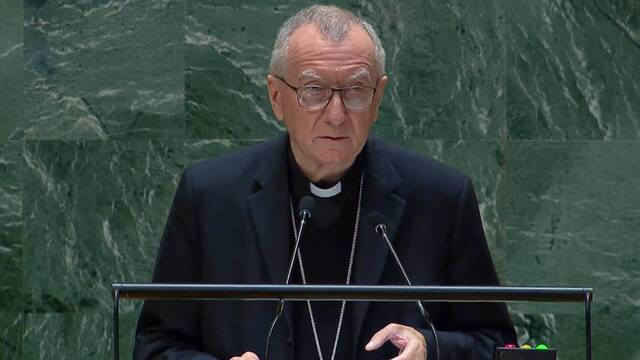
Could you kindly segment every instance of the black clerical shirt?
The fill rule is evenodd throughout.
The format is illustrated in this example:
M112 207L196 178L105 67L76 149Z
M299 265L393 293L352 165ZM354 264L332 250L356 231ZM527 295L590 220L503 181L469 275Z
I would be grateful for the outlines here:
M354 163L341 179L342 192L330 198L323 198L313 195L310 190L309 182L295 161L290 149L288 160L290 190L295 211L302 197L309 195L315 198L315 207L310 221L305 227L300 247L305 275L307 284L327 284L344 285L346 282L355 226L360 180L363 170L362 162L363 154L359 155ZM311 305L324 360L330 360L334 344L342 302L312 301ZM294 312L293 327L294 359L314 359L318 358L307 302L293 302ZM346 303L335 359L347 359L351 357L354 342L351 317L350 304ZM302 283L300 267L296 259L292 277L292 283ZM314 184L322 188L330 187L335 184ZM294 243L293 232L291 238L291 248ZM296 225L300 222L296 213Z

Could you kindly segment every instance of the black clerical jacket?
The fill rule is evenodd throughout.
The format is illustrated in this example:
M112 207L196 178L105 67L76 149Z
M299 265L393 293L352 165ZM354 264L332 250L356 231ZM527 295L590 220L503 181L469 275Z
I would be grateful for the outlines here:
M275 139L199 163L185 170L176 192L157 256L153 278L155 283L190 283L281 284L285 276L292 246L287 159L288 136L283 135ZM497 285L498 281L486 242L475 195L470 180L457 170L417 153L386 144L378 139L370 138L366 145L364 165L365 177L361 220L355 257L352 283L366 285L405 285L404 280L385 243L375 232L373 220L367 214L378 211L385 216L390 238L414 285ZM262 301L231 301L191 302L147 301L140 315L135 342L134 359L227 359L250 350L263 357L267 333L277 303ZM505 306L501 304L429 303L425 307L430 313L437 329L442 360L491 359L495 345L515 341L515 333ZM427 338L429 358L435 359L433 336L427 329L415 303L353 302L348 320L352 328L353 359L389 359L397 355L397 349L389 344L377 351L367 352L364 347L374 333L392 322L415 327ZM271 360L293 359L292 309L289 303L273 335L270 353Z

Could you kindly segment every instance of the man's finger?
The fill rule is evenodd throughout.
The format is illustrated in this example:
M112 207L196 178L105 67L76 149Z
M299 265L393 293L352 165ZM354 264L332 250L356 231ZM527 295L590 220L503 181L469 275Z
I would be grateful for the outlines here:
M383 328L373 335L369 342L365 347L365 350L370 351L378 349L382 345L393 336L397 334L397 332L399 325L392 323Z
M251 352L246 352L242 355L242 359L245 360L259 360L259 358L255 353Z
M406 335L405 337L403 333L396 333L392 334L388 339L396 348L401 349L401 350L405 348L409 342L409 340L407 336ZM399 331L404 332L402 329Z
M373 335L371 339L365 347L367 351L377 350L383 344L388 341L392 343L395 347L399 349L398 355L391 360L414 360L418 359L422 360L427 357L426 348L426 342L421 333L410 327L398 324L391 323Z
M233 357L229 360L259 360L259 358L255 353L251 352L246 352L240 357Z
M419 356L419 358L424 359L426 356L426 354L421 354L419 341L408 341L405 347L400 349L398 356L391 359L392 360L409 360L416 359L416 356ZM393 344L397 347L395 343Z

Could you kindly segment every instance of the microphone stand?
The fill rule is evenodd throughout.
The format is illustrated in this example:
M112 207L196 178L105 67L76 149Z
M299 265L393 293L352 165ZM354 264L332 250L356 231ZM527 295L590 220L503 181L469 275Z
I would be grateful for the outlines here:
M293 267L298 250L303 231L306 224L311 215L311 211L307 208L302 208L300 211L300 215L301 217L299 229L294 246L294 249L291 256L286 277L284 284L286 285L289 283ZM284 308L284 300L280 299L277 306L275 316L271 324L268 334L266 343L265 354L265 360L268 360L269 349L271 340L275 326L278 320L281 316L283 312ZM304 197L302 202L301 200L301 205L304 200L306 200Z
M399 267L408 286L413 286L397 254L388 237L386 229L386 225L384 223L380 223L375 226L375 230L380 236L384 238L395 260ZM417 300L417 304L420 312L426 323L430 328L434 336L434 340L436 349L436 360L440 360L440 355L439 344L437 334L431 318L428 312L424 308L421 301Z

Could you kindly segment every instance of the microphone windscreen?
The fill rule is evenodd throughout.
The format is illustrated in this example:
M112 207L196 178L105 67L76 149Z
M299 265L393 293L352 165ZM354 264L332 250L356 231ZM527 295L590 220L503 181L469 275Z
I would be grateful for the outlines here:
M369 215L369 219L371 222L372 223L377 226L379 224L385 224L386 226L386 221L384 216L381 212L376 210L376 211L371 212Z
M315 199L308 195L302 198L299 204L298 211L299 215L306 211L310 214L313 212L315 205Z

